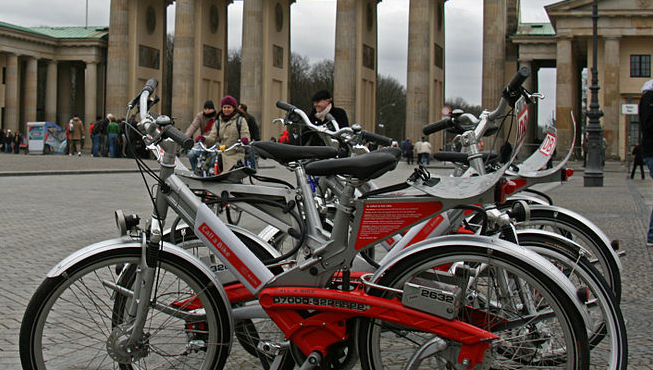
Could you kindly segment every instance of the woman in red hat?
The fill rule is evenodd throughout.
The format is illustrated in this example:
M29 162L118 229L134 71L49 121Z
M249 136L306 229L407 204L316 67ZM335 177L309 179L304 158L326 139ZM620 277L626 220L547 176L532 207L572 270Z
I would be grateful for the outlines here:
M208 146L218 143L228 148L237 142L242 139L245 144L249 142L250 134L247 124L242 117L236 110L239 102L232 96L228 95L223 97L220 103L221 108L216 121L209 134L205 139L205 144ZM239 160L243 160L245 152L244 148L238 148L237 150L228 152L222 154L222 171L233 169Z

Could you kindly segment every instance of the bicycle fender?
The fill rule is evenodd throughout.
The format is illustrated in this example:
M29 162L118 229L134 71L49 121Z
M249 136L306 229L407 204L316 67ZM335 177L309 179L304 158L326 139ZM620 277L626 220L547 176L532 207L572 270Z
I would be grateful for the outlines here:
M141 243L126 236L121 238L111 239L98 242L85 247L74 252L62 260L47 273L47 278L54 278L63 274L71 267L85 259L102 253L111 250L123 248L141 248ZM211 270L195 256L181 248L167 242L163 242L162 250L181 258L190 263L204 273L216 287L227 308L231 306L226 293L222 284ZM229 319L232 323L231 310L228 310Z
M585 325L588 326L591 321L587 309L577 296L576 292L576 288L570 280L558 269L551 263L543 257L536 253L516 244L512 243L493 237L473 235L447 235L428 239L410 246L397 255L392 261L388 261L378 268L371 280L375 282L390 268L402 259L427 250L435 248L448 247L454 245L479 247L516 257L527 264L554 281L558 282L560 286L572 300L583 317Z
M514 202L515 201L519 200L523 200L529 203L529 205L550 205L545 200L541 198L534 195L526 194L522 192L518 192L508 197L506 203Z
M532 205L530 210L547 210L563 214L569 217L573 218L582 223L596 233L607 247L606 249L609 251L613 259L616 263L620 272L622 271L622 265L619 257L616 251L612 248L610 239L608 237L596 224L580 214L565 208L560 207L556 206L546 205Z

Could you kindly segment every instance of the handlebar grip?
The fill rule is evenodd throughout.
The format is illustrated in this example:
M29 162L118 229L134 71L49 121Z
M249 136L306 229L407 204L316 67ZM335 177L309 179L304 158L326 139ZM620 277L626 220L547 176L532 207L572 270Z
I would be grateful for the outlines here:
M158 81L154 78L149 78L142 90L142 92L149 91L147 92L151 95L154 90L158 85Z
M276 104L277 107L286 111L292 111L297 108L296 107L284 101L279 100Z
M514 92L518 90L526 79L528 78L531 72L530 68L526 66L522 66L512 79L508 85L508 88L509 92Z
M393 139L382 135L366 131L362 130L364 131L361 131L361 137L366 140L369 141L374 142L380 145L387 146L391 146L392 144Z
M427 124L427 125L423 127L422 131L424 135L429 135L437 132L447 128L451 126L451 118L445 118L443 119L433 123Z
M171 125L166 125L161 128L162 135L171 139L181 146L183 149L188 150L192 148L194 144L193 139L187 136L175 127Z

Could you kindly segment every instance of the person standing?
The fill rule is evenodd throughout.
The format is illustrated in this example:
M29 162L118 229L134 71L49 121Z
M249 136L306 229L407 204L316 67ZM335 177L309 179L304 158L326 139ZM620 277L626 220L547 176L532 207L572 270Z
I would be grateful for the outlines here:
M216 143L223 145L227 148L229 148L240 140L246 138L249 142L250 135L247 123L243 124L243 117L238 114L236 110L238 104L236 100L233 96L227 95L222 98L220 105L221 109L215 123L209 134L205 139L205 145L210 146ZM240 160L244 158L244 151L241 147L237 149L227 152L221 154L222 161L221 170L226 171L231 170Z
M195 133L199 130L199 133L195 141L204 141L205 137L209 134L215 123L217 116L213 100L208 100L204 103L203 110L197 113L192 122L185 132L186 136L193 138ZM187 154L193 172L195 171L200 151L190 149Z
M23 137L20 131L18 130L17 130L12 140L13 142L13 150L14 154L18 154L20 149L20 144L22 143L23 139Z
M313 109L308 116L309 121L315 125L319 126L326 125L329 130L337 130L340 128L349 126L348 116L345 110L334 105L332 96L328 90L321 90L316 92L311 99L313 103ZM315 132L309 129L305 129L300 133L302 145L321 146L325 145L323 139ZM333 124L326 119L327 112L331 114L337 123L339 127L334 127Z
M3 130L0 130L0 152L4 151L5 143L5 141L7 137L7 133L5 129L1 129Z
M72 125L68 124L71 130L69 134L70 138L70 148L69 155L78 154L76 155L81 156L82 141L85 137L84 132L84 126L82 120L75 114L72 119Z
M92 156L95 157L99 157L99 149L100 133L99 135L101 124L102 118L101 116L97 116L95 121L91 125L90 132L92 143Z
M404 155L405 157L408 165L414 164L414 159L413 161L414 153L414 146L412 142L408 137L404 143L404 149L403 147Z
M423 137L422 136L420 144L419 142L415 149L417 151L418 157L418 164L426 163L426 165L430 165L430 157L432 150L431 145L428 141L427 142L425 137Z
M108 143L108 135L107 131L108 125L115 117L110 113L101 121L98 130L99 138L98 136L99 141L98 152L99 156L108 157L108 152L109 148Z
M642 129L641 152L642 159L649 169L651 177L653 178L653 79L644 83L642 90L642 95L639 104L639 121ZM647 236L646 245L648 247L653 247L653 209L652 209Z
M633 149L632 153L633 157L633 167L630 175L630 179L633 179L637 168L639 165L642 180L645 179L644 169L643 167L644 163L642 159L641 150L641 145L639 142Z
M245 118L249 131L251 137L251 141L260 141L260 131L258 125L254 116L250 115L247 111L247 106L241 102L237 108L238 113ZM256 155L255 151L251 148L247 146L246 152L246 156L249 162L249 167L256 169Z
M14 136L11 130L9 128L7 131L7 134L5 138L5 153L11 153L12 145L13 140Z
M118 123L115 119L115 117L112 117L112 120L108 123L107 130L109 142L109 150L111 158L116 158L118 157L120 129L120 125Z

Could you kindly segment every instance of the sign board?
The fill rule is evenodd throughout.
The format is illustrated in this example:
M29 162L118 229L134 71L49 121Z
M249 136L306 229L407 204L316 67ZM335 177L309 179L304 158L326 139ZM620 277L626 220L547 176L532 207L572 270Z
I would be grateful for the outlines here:
M441 113L442 117L449 117L451 113L451 107L444 105L441 109Z
M627 115L637 115L638 113L638 104L622 104L622 114Z

